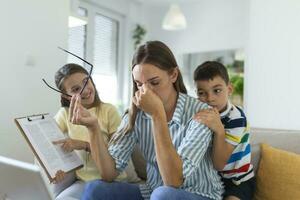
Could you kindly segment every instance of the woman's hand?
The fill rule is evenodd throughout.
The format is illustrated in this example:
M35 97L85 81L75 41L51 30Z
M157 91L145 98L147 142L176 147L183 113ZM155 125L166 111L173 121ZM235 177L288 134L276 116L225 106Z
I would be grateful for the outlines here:
M60 170L58 170L55 175L54 179L51 180L51 183L57 184L64 180L64 179L66 175L66 173L64 171Z
M64 151L69 152L73 151L74 150L80 150L87 149L87 142L79 140L72 139L70 138L66 138L68 139L64 139L51 142L56 145L59 145L60 144Z
M147 84L143 84L141 88L137 91L136 91L135 95L132 100L135 105L142 110L147 113L151 115L151 116L165 110L162 102L160 98L155 94Z
M217 134L220 133L220 134L224 134L224 127L221 121L219 113L217 109L215 108L210 108L208 109L202 110L195 114L194 119L199 122L204 124L208 127L214 132Z
M87 109L83 107L81 103L81 99L80 95L73 95L70 102L69 113L69 119L71 123L79 125L83 125L87 127L88 128L92 128L98 126L98 122L97 117L91 114Z

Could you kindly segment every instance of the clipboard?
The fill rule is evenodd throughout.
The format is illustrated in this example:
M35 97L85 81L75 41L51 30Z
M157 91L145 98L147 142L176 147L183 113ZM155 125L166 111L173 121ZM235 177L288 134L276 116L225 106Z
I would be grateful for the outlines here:
M15 123L31 149L37 159L39 164L44 170L47 175L48 179L52 182L55 176L56 170L62 170L67 173L79 169L83 166L83 162L75 152L64 152L60 146L52 144L52 140L53 141L65 138L63 133L62 133L53 117L48 112L43 114L38 114L22 117L16 118L14 119ZM49 148L47 149L54 152L47 153L43 146ZM52 156L57 163L51 163Z

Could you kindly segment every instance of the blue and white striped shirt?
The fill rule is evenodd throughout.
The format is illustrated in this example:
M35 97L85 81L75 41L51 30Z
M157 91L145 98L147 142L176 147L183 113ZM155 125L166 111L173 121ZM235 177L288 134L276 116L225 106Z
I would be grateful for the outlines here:
M183 173L184 181L180 189L214 199L222 199L223 187L219 176L213 166L211 158L211 149L212 133L210 129L204 125L197 122L192 119L193 115L199 110L207 108L207 104L202 103L196 99L181 93L179 93L175 110L171 121L168 122L168 125L172 142L178 154L181 158L183 162ZM147 163L147 179L146 183L139 186L144 199L149 199L152 192L155 188L163 185L162 177L161 177L156 159L152 130L151 117L143 111L139 111L137 114L135 125L132 131L115 143L109 146L109 152L116 162L116 169L119 171L123 171L126 166L135 145L138 144ZM119 129L124 127L128 122L128 116L125 116L122 121Z

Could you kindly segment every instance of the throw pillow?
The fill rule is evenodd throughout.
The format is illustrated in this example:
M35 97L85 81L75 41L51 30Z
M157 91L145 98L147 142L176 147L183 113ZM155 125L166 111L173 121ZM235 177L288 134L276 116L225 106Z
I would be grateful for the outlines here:
M280 200L284 199L295 200L300 200L300 155L290 152L274 148L266 144L261 144L261 157L258 170L256 179L257 181L255 196L255 199L260 200Z

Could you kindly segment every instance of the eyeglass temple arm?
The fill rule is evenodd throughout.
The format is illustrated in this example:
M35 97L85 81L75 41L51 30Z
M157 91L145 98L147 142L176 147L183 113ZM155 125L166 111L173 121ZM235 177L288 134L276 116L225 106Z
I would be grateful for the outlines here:
M75 54L74 54L71 52L61 47L57 47L60 49L72 55L77 58L90 65L91 66L91 70L89 71L92 71L93 67L93 65L87 61L80 57Z
M58 90L55 88L49 85L45 80L46 79L42 79L45 84L50 88L56 91L57 92L58 92L69 97L73 97L71 95L61 92L63 91Z
M91 66L90 72L88 78L92 78L91 77L91 73L93 69L93 65L87 61L83 59L75 54L61 47L58 47L59 49L68 53L79 59L88 64ZM80 95L81 95L88 82L88 79L87 80L82 88L81 92L80 90Z

